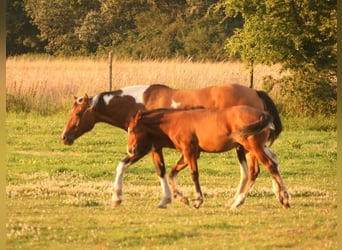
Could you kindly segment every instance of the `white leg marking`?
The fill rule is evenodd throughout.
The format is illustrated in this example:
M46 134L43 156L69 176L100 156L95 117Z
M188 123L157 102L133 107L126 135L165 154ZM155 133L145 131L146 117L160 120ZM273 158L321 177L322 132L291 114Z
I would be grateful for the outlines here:
M236 197L236 198L230 208L232 209L236 209L237 208L243 204L246 197L245 194L241 193Z
M172 99L171 106L171 108L175 108L175 109L179 107L181 104L180 102L176 102L176 101Z
M123 177L125 170L130 166L129 162L128 164L124 164L124 162L120 161L116 169L116 175L115 180L112 187L112 192L113 190L112 196L112 200L113 202L117 201L121 201L122 199L123 192L122 191L123 181Z
M231 202L230 208L233 209L238 207L243 204L244 200L245 200L247 191L245 189L248 179L248 167L246 161L242 161L240 165L240 182L236 193L232 201Z
M278 198L279 198L279 194L280 190L279 186L275 179L272 178L272 190L276 196Z
M103 96L103 99L106 105L110 105L109 104L111 100L111 99L115 96L111 94L107 94Z
M170 204L172 200L171 196L171 192L167 177L165 174L164 177L159 177L160 182L162 190L163 197L159 204L158 205L159 208L166 208L168 203L169 204Z
M136 103L143 103L143 94L145 91L150 85L138 85L134 86L131 86L125 87L121 89L123 91L122 96L128 95L133 97L135 99Z

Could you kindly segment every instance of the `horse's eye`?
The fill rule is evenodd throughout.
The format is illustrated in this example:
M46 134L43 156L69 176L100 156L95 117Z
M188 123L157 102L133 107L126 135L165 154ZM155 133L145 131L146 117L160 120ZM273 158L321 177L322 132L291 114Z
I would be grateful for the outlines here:
M82 112L77 112L76 115L78 118L81 118L82 114Z

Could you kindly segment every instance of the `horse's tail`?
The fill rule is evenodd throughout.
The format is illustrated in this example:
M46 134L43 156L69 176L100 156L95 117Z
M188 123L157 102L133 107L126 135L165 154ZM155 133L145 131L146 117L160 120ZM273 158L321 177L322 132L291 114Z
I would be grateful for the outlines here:
M247 137L253 135L259 134L260 133L264 130L268 128L272 131L274 130L273 117L268 113L262 113L259 120L256 122L249 125L243 127L239 129L240 135L243 137Z
M257 91L258 96L263 100L265 107L266 111L272 115L273 119L274 126L274 130L272 130L268 139L271 145L273 144L274 140L276 140L283 129L282 123L280 118L279 113L274 102L273 101L268 95L266 92L262 91Z

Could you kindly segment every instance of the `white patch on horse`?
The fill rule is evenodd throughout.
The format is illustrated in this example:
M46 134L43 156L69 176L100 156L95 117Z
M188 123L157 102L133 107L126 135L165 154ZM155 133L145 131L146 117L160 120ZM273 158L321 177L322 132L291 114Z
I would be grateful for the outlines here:
M91 107L95 107L97 104L99 99L99 95L95 95L97 96L93 96L90 100L92 101L90 101L90 105Z
M143 103L143 94L148 87L150 87L150 85L138 85L134 86L131 86L120 89L124 92L120 95L124 96L127 95L131 96L135 99L136 103Z
M124 173L126 170L130 165L130 163L125 163L122 161L120 161L116 169L116 174L114 182L112 188L113 193L112 194L112 201L121 201L122 199L122 193L123 181L123 177Z
M176 101L172 99L171 106L171 108L175 108L175 109L179 107L181 104L180 102L176 102Z
M105 94L103 97L103 99L106 105L110 105L109 104L111 100L114 96L113 94Z

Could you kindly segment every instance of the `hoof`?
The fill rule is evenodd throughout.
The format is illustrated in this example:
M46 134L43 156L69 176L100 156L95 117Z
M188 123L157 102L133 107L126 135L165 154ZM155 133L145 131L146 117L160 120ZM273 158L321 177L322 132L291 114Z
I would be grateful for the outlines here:
M199 209L200 207L204 202L204 200L200 199L202 200L196 200L194 206L194 208Z
M244 204L246 198L244 194L239 194L236 198L231 200L226 206L226 208L231 209L236 209L240 207Z
M163 209L167 208L167 205L172 203L172 199L170 198L166 198L164 199L159 203L157 207L159 208L163 208Z
M232 209L232 205L234 202L234 200L230 201L224 206L228 209Z
M189 199L185 197L181 197L179 198L180 202L184 203L184 204L189 206L190 204L189 200L187 200Z
M114 208L120 206L120 205L122 201L120 200L115 200L117 201L112 201L112 207Z
M288 209L290 208L290 206L289 202L285 202L287 203L282 203L283 208Z
M288 209L290 208L290 204L283 204L283 208Z
M279 200L283 207L286 209L290 208L290 197L289 193L285 190L286 191L281 192L279 196Z

